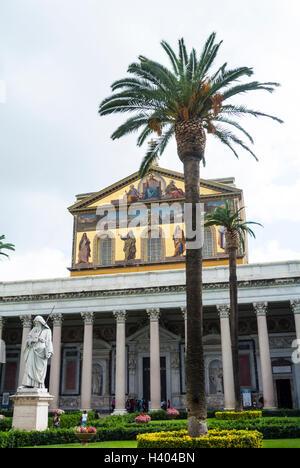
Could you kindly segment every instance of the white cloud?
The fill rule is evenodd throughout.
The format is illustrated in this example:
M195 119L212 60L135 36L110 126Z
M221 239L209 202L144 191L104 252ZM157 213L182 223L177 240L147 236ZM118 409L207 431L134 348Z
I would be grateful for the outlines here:
M0 281L18 281L36 279L45 279L50 278L65 277L69 276L67 268L69 265L70 260L61 251L56 249L43 248L35 251L29 251L22 253L12 253L9 260L5 259L0 259Z
M288 248L282 248L277 240L270 240L266 245L257 248L253 248L250 252L250 263L276 262L277 261L300 260L300 252L298 252Z

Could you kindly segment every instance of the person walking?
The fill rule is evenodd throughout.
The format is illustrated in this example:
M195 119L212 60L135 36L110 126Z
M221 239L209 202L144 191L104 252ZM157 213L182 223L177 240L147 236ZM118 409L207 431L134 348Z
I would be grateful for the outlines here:
M88 415L86 410L84 410L82 414L81 421L81 425L84 426L86 425L88 419Z
M113 396L111 404L112 410L113 413L115 409L115 399Z
M53 427L58 428L59 428L60 420L59 415L57 410L54 411L53 423Z

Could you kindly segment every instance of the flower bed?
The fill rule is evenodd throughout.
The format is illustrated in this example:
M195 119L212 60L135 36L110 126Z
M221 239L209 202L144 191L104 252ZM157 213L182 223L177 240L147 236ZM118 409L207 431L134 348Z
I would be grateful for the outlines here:
M174 419L179 415L179 411L177 409L173 409L169 408L166 412L170 419Z
M90 427L78 426L79 427L75 427L74 431L76 436L80 441L83 446L86 446L88 442L92 440L97 432L97 431L94 427Z
M262 411L245 411L239 412L229 411L226 411L222 412L216 412L215 414L215 418L219 420L233 420L250 419L254 419L261 418L262 416Z
M141 424L149 423L151 421L151 417L149 415L143 414L141 414L135 418L134 421L137 423L143 423Z
M137 437L137 448L164 448L168 449L173 448L182 448L186 449L193 448L193 449L200 448L262 448L262 434L257 431L223 431L211 430L207 435L197 438L193 438L189 437L187 431L181 431L139 434Z

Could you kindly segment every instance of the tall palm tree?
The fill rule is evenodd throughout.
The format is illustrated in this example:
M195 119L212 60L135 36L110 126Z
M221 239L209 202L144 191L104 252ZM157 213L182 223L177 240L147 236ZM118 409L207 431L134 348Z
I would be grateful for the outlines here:
M192 207L192 227L195 228L197 208L200 201L199 185L200 169L200 162L204 160L207 133L211 134L229 148L238 157L235 145L246 150L257 159L254 153L240 137L229 129L233 128L241 132L252 143L253 139L234 118L249 115L257 117L264 116L282 123L277 117L228 102L230 98L240 94L258 90L273 92L279 83L251 81L237 83L242 77L250 77L254 71L248 67L228 69L226 62L212 73L211 69L221 44L215 42L216 34L212 33L207 40L199 56L194 49L188 54L183 38L179 40L179 50L177 55L167 42L162 40L161 44L170 61L171 69L144 56L139 56L139 61L129 65L128 71L132 76L114 82L111 87L113 94L101 102L98 113L102 116L117 113L132 113L131 117L118 127L112 135L113 140L141 129L137 142L140 147L153 133L157 135L151 142L140 167L140 176L145 175L155 160L162 154L174 134L176 139L178 155L183 164L185 181L186 203ZM202 247L192 248L186 250L187 341L186 368L188 421L189 435L196 436L206 432L206 410L205 379L202 334L203 330L202 289ZM187 241L195 240L187 236Z
M1 235L0 238L0 255L8 257L10 256L2 250L9 250L13 251L15 250L15 246L13 244L9 243L3 243L2 241L6 240L5 239L5 235Z
M239 360L238 327L238 298L237 275L237 255L241 244L243 251L245 248L245 236L248 234L255 238L255 234L248 224L262 225L260 223L244 220L241 214L244 207L235 210L229 200L224 200L224 207L220 206L215 208L213 212L205 214L205 227L216 226L224 228L225 232L226 248L229 258L229 277L230 299L230 322L231 338L232 356L234 380L235 400L235 410L241 412L243 409L240 383Z

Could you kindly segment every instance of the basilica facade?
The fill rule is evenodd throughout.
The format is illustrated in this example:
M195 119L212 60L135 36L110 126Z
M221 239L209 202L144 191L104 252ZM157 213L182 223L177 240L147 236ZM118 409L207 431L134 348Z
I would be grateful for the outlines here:
M143 399L151 402L151 409L159 409L162 401L170 400L172 407L185 408L186 293L185 288L185 224L183 219L185 194L183 174L153 166L142 180L136 173L98 192L78 195L69 210L74 219L72 258L69 278L0 283L0 337L5 343L5 363L1 364L0 395L13 394L21 382L24 366L22 350L35 315L47 316L52 329L54 353L48 365L46 385L53 397L52 409L98 409L108 413L115 401L115 412L121 414L126 411L126 400ZM300 261L259 264L248 264L247 242L239 248L238 259L239 345L240 375L245 404L263 404L265 408L285 407L292 408L300 407L300 376L297 341L300 337ZM229 323L230 311L229 303L228 264L224 234L220 226L204 229L203 264L204 341L207 403L209 408L234 408L233 376ZM244 207L243 192L235 186L233 179L200 180L200 194L205 212L210 211L228 200L235 209Z

